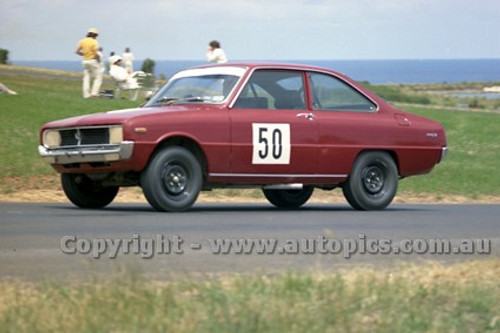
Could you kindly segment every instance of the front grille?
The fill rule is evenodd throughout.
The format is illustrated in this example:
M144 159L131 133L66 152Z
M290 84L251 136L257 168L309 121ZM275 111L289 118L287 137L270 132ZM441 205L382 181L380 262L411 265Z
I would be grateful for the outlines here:
M79 129L66 129L60 131L61 141L61 146L73 146L86 145L105 144L109 144L109 128L83 128Z
M70 130L62 130L60 131L61 141L61 146L73 146L78 145L78 141L76 137L77 130L76 129L72 129Z
M82 129L81 131L82 139L81 144L83 145L100 144L109 144L109 129L107 128L100 128L92 129L88 128L90 129Z

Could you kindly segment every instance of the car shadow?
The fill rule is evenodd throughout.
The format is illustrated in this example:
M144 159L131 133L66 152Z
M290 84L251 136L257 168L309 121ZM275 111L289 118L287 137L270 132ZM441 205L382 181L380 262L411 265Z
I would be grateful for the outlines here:
M146 204L128 203L116 203L101 209L84 209L68 204L51 204L49 208L54 209L70 210L72 211L83 210L87 212L143 212L159 214L184 214L195 213L218 212L226 212L230 213L239 212L296 212L300 213L313 212L351 212L354 214L364 214L368 213L373 214L403 211L426 211L431 209L428 205L394 204L383 210L377 211L359 211L354 209L348 205L336 204L307 204L299 208L291 209L277 208L270 204L260 203L204 203L196 204L188 210L184 212L159 212L155 210L150 206Z

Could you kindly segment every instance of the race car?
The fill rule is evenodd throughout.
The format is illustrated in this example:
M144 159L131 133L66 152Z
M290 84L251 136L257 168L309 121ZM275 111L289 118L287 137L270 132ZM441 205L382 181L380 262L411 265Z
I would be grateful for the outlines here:
M61 176L63 190L71 203L83 208L101 208L111 203L122 186L140 186L148 202L158 211L185 211L195 203L200 191L221 188L259 187L272 205L283 208L296 208L306 203L315 189L331 190L340 187L349 205L358 210L378 210L386 208L392 201L396 193L399 179L430 172L445 157L447 146L444 129L438 122L397 109L361 85L343 74L324 68L300 65L261 63L228 63L217 65L198 66L178 72L142 107L81 116L51 122L41 127L39 153Z

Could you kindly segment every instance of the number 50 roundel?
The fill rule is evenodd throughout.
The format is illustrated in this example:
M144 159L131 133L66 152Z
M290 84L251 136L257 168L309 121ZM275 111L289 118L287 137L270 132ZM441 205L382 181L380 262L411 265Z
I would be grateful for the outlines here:
M252 139L253 149L252 164L290 164L290 124L257 123L252 123Z

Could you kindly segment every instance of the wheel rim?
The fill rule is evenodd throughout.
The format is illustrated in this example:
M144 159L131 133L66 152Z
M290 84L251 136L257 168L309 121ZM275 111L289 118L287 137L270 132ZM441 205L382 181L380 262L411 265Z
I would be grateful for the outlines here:
M165 166L162 176L162 180L166 190L169 194L176 195L183 193L187 186L188 180L188 174L186 170L183 166L176 164L169 164Z
M379 193L384 187L385 180L385 176L383 171L380 166L373 165L364 169L362 176L363 186L368 193L374 195Z

